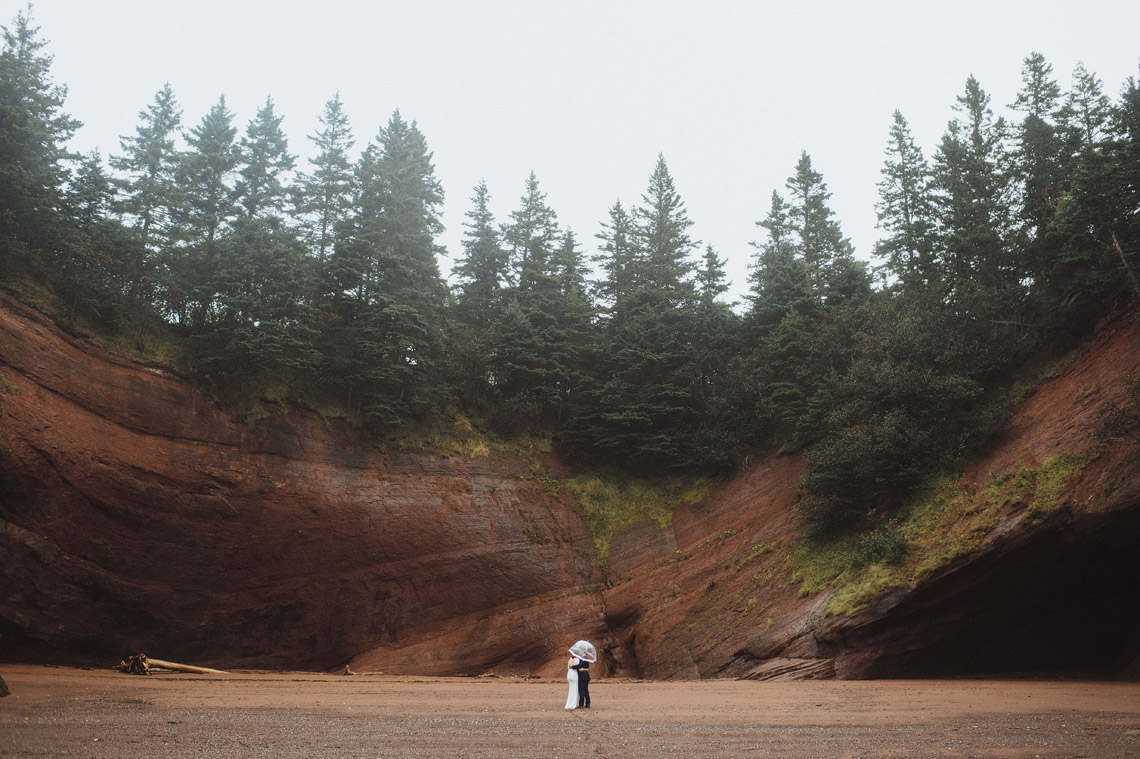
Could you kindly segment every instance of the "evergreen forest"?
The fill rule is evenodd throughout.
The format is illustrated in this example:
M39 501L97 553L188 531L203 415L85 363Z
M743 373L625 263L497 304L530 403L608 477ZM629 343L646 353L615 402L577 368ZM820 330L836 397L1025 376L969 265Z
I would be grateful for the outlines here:
M67 145L81 123L66 112L66 87L53 81L45 40L27 13L5 26L0 66L0 286L127 356L170 365L236 413L270 398L341 415L393 445L419 430L453 427L458 419L501 440L548 438L575 467L650 476L732 473L753 454L802 450L806 463L800 505L806 526L822 535L867 525L934 475L954 470L983 444L1012 404L1014 382L1032 357L1075 342L1137 290L1135 266L1140 239L1140 85L1130 77L1115 95L1080 65L1066 90L1041 54L1025 57L1016 102L996 106L978 81L968 78L939 144L924 152L900 111L886 124L877 209L881 235L868 263L857 256L829 206L828 184L805 151L758 216L747 302L729 303L723 257L690 237L691 219L664 157L659 157L640 199L614 202L592 241L563 229L533 173L509 218L494 218L486 185L473 188L453 272L439 269L442 194L427 136L397 110L368 142L358 134L337 94L326 102L308 160L297 161L270 97L244 127L220 99L198 122L186 117L169 85L140 107L137 128L109 153L74 154Z

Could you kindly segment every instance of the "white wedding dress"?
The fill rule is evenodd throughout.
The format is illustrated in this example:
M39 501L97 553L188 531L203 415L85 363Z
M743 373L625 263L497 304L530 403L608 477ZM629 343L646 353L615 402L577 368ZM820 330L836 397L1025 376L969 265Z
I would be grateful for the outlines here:
M565 708L568 709L575 709L578 704L578 671L568 667L567 674L567 678L569 686L569 690ZM580 660L574 659L570 665L578 664Z

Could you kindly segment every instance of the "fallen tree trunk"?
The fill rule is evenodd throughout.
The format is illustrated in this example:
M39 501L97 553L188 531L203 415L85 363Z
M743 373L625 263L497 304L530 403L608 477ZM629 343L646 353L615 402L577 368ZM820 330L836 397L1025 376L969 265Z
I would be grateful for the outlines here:
M121 661L117 668L124 672L134 674L149 674L152 667L176 671L200 674L227 674L223 671L204 667L200 667L162 660L149 658L144 654L138 654L125 661Z
M183 664L156 659L152 658L148 660L150 666L171 670L191 673L204 674L227 674L224 671L215 669Z

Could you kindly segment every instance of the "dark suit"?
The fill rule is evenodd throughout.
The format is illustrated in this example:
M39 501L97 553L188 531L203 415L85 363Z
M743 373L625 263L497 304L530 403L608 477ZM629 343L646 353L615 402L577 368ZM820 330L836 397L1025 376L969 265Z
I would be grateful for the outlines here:
M578 690L579 696L578 707L590 708L590 697L588 688L590 680L590 676L589 669L590 663L579 658L579 663L571 668L578 671Z

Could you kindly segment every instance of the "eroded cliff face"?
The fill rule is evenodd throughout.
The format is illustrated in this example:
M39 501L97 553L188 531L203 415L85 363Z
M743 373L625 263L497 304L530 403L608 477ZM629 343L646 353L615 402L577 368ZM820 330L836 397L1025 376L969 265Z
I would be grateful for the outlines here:
M134 652L232 667L328 668L355 657L388 672L457 673L540 670L549 661L560 669L564 649L579 635L602 639L600 597L584 588L601 585L590 536L569 504L548 495L523 462L382 453L340 422L324 423L312 414L283 411L251 429L235 423L174 377L117 359L66 335L40 316L6 298L0 304L0 445L5 450L0 488L0 628L7 657L84 654L109 660Z
M1140 453L1134 445L1089 446L1101 403L1123 403L1127 378L1140 376L1140 329L1134 314L1122 312L1102 325L1097 334L1024 401L985 455L954 484L966 505L943 524L947 533L978 531L980 536L962 535L974 548L888 588L874 604L854 614L834 614L828 609L834 590L804 594L793 553L798 534L792 511L803 463L794 456L759 461L703 502L677 511L671 528L652 535L645 526L622 535L611 550L614 583L605 596L608 623L632 665L646 675L674 678L741 677L762 679L903 677L1033 673L1059 676L1140 677ZM1060 453L1089 458L1055 495L1056 507L1037 514L1019 494L994 496L988 489L1003 476L1037 468ZM981 528L974 512L981 504L991 511Z
M603 672L656 678L901 676L1043 671L1115 674L1140 671L1140 456L1124 445L1103 451L1067 482L1061 507L1029 519L1025 502L1004 502L977 548L883 594L877 603L851 616L828 613L832 590L805 595L791 555L798 538L794 505L803 462L794 455L757 460L699 503L678 507L668 528L636 524L614 540L607 574L597 568L592 540L565 488L552 496L524 461L384 453L344 424L286 408L251 428L235 423L175 377L115 358L63 332L36 313L0 295L0 657L14 659L113 661L131 652L226 667L326 669L349 662L358 670L430 674L526 673L560 676L569 643L587 636L604 650ZM1120 315L1024 403L987 456L962 476L962 489L982 491L997 473L1037 466L1059 452L1084 454L1099 403L1123 398L1125 378L1140 371L1140 329L1131 315Z

